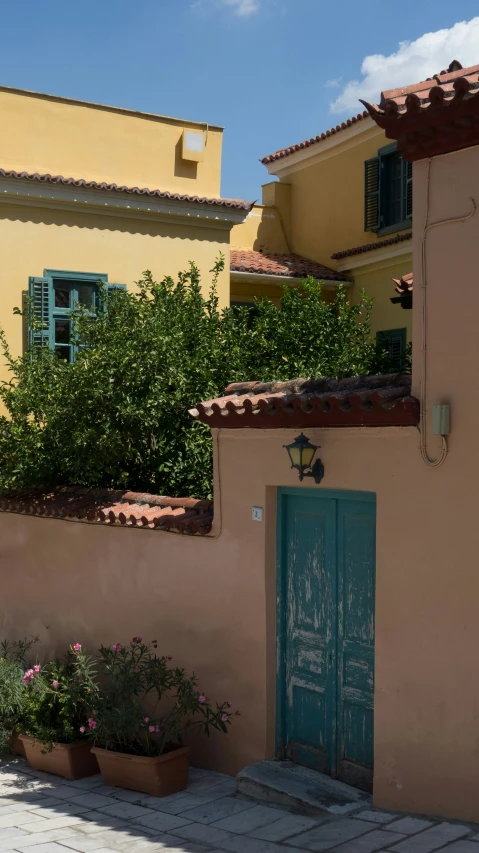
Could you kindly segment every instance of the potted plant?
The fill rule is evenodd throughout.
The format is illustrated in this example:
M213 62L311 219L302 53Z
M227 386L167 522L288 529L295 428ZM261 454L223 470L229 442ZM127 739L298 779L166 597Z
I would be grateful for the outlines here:
M92 751L97 757L101 772L107 784L132 789L161 798L182 790L187 786L189 749L184 742L184 733L192 728L209 734L211 727L225 733L231 723L231 704L227 701L212 707L205 695L198 689L196 675L186 675L185 669L171 665L171 657L156 655L157 642L143 643L142 637L135 637L126 647L119 644L100 648L100 663L105 677L94 727L90 734L95 743Z
M43 665L38 664L24 672L23 679L26 688L24 702L24 733L19 736L24 745L27 759L32 769L43 770L72 780L98 773L98 765L95 757L91 753L91 742L88 737L88 731L94 726L95 708L99 695L95 663L83 651L80 644L76 643L69 650L64 660L56 660Z
M23 729L23 703L25 688L23 681L23 676L26 665L27 655L39 638L34 638L11 642L4 640L0 643L0 754L14 752L21 755L25 755L23 744L19 739L19 734Z

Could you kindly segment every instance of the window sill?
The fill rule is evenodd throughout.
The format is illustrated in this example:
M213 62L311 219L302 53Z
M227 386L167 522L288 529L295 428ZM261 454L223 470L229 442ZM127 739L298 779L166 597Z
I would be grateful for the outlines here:
M412 228L412 220L411 218L398 223L394 224L377 230L377 236L382 236L396 232Z

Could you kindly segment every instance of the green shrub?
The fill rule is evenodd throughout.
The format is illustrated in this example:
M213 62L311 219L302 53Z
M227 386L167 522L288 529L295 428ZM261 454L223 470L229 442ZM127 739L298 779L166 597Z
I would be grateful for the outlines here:
M24 729L24 701L26 689L23 679L24 671L27 666L27 656L34 644L39 640L35 638L11 642L4 640L0 643L0 754L10 752L10 739L14 729L20 732Z
M38 484L125 488L168 495L211 496L212 456L209 428L191 418L187 411L199 401L219 396L229 382L327 376L340 377L383 372L387 365L377 352L370 333L371 300L363 294L357 305L350 304L346 292L340 286L331 302L321 301L321 285L309 278L300 289L285 287L280 308L267 299L257 300L253 315L247 308L229 308L219 312L215 280L224 263L221 259L213 270L213 284L207 299L202 294L199 272L194 264L174 282L170 277L156 283L147 271L134 293L117 291L108 299L108 310L100 312L96 320L79 308L74 323L79 349L74 364L63 363L49 348L31 350L21 358L12 357L3 331L0 338L12 378L0 388L0 396L9 414L0 418L0 489L19 488ZM36 325L28 309L30 328Z

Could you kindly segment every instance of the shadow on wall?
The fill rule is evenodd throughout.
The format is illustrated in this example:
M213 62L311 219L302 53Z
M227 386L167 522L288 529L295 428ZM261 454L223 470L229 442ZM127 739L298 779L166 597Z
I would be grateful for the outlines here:
M0 211L0 222L3 220L52 226L125 233L184 240L188 242L196 241L215 242L224 244L224 248L220 247L225 252L229 250L229 231L211 226L199 226L180 223L170 223L138 219L134 217L127 218L90 213L79 213L61 210L49 210L45 208L26 208L10 205L5 209Z

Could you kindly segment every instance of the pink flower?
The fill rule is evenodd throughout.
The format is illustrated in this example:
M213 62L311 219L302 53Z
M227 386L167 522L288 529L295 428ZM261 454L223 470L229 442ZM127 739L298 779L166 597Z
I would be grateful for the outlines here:
M33 669L28 669L25 673L23 677L23 684L28 685L33 678L34 680L35 673Z
M89 718L88 721L88 725L90 729L94 729L97 727L97 723L96 722L93 718Z
M41 668L41 665L38 664L33 667L35 673L36 673L40 672Z
M223 722L227 722L229 718L227 714L223 714L221 717L221 719Z
M145 723L140 723L140 726L144 728L145 727Z
M80 652L82 647L81 644L77 643L72 646L74 647L72 647L75 652Z
M81 726L79 730L82 734L85 733L85 726Z
M144 722L147 723L149 722L149 717L145 716L144 718Z
M161 726L157 725L155 727L155 732L158 733L160 732L160 727Z
M149 727L149 731L150 733L154 733L156 731L156 727L154 725L150 725Z
M230 708L232 707L232 703L228 701L227 700L226 705L229 709Z
M204 703L206 702L206 696L204 695L200 695L199 698L199 702L203 704Z
M158 641L156 640L152 640L151 643L152 646L156 649L158 645Z
M172 660L172 656L167 656L167 660L170 661Z
M133 638L133 642L138 644L142 642L142 637L140 636L136 636Z
M121 644L117 643L117 644L112 645L112 649L114 652L118 652L121 651L122 647Z
M54 689L57 689L59 686L59 681L55 679L52 681L52 685Z
M92 712L91 712L93 716L97 715L98 714L97 710L92 710Z

